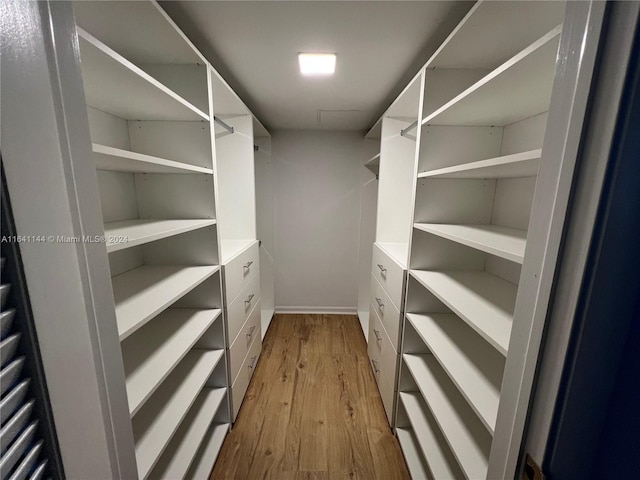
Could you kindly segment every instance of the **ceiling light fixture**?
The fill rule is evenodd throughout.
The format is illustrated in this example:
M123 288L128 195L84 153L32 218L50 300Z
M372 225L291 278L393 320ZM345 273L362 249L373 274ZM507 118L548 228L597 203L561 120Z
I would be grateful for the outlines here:
M306 76L324 76L331 75L335 72L336 58L336 54L306 53L299 53L298 55L300 70L301 73Z

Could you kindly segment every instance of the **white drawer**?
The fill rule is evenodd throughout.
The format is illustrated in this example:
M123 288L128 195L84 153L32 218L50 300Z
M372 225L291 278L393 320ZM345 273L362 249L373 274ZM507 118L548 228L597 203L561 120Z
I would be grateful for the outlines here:
M398 311L402 311L402 302L405 272L404 268L391 257L386 254L378 245L374 243L372 258L372 273L388 294L391 300L395 305Z
M245 395L251 378L259 357L262 343L258 334L254 339L250 347L246 357L231 388L232 403L233 411L233 422L235 420Z
M247 320L241 329L239 334L229 349L229 353L230 363L229 367L230 371L230 378L233 383L243 362L251 345L253 340L256 336L260 337L260 328L261 314L260 301L255 303Z
M249 282L236 298L228 305L226 310L227 314L227 325L229 344L233 344L241 329L253 308L257 304L260 299L260 278L257 274Z
M383 404L390 425L393 429L393 415L394 399L395 397L393 384L392 384L383 371L380 376L379 388Z
M377 355L378 366L386 375L393 385L395 383L397 363L398 356L397 352L386 333L378 316L376 307L372 304L369 309L371 309L369 322L370 326L369 349Z
M259 273L259 245L257 241L251 246L223 266L223 270L226 300L228 304L232 302L254 276Z
M369 331L368 354L370 361L370 365L372 369L377 383L379 382L379 376L381 372L380 360L381 358L380 344L375 341L375 336L374 331L379 328L379 324L375 310L372 304L370 305L369 322Z
M399 344L400 334L399 336L401 318L400 313L374 275L371 276L371 300L391 342L394 346L394 350L399 350Z

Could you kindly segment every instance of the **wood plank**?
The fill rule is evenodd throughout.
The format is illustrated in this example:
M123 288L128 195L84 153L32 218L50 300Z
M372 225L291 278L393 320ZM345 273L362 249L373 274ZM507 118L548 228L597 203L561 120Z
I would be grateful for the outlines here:
M357 316L327 315L286 315L276 314L264 340L262 353L235 424L224 445L214 468L211 478L269 478L273 479L334 478L381 479L408 479L409 475L398 444L389 428L382 404L368 360L366 345Z

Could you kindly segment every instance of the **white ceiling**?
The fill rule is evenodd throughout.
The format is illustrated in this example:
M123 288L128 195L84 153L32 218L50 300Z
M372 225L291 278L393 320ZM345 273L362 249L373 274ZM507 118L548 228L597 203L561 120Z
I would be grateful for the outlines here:
M448 1L183 1L160 3L241 97L258 118L270 129L316 129L365 130L373 124L468 10L472 3ZM337 52L336 74L330 77L303 77L298 71L297 52Z

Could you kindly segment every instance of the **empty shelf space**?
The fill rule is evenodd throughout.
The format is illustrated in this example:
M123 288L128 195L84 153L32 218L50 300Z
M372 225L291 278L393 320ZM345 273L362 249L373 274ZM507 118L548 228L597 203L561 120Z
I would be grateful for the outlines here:
M189 219L169 220L147 219L137 219L106 223L104 224L107 252L109 253L128 248L206 227L216 224L216 220L210 219Z
M482 251L508 260L522 264L525 252L527 231L491 225L460 225L416 223L414 228Z
M176 366L220 315L221 310L217 309L200 310L194 309L174 309L170 308L160 314L139 331L122 342L122 348L125 371L126 383L130 415L135 415L144 403Z
M192 174L196 173L209 174L213 174L213 170L175 161L121 149L99 144L93 143L92 148L94 161L97 169L138 173L158 173L181 174Z
M151 471L190 409L218 362L224 355L224 350L194 350L187 355L167 378L132 420L136 455L139 478L144 479Z
M428 171L418 174L418 178L448 178L463 179L486 178L513 178L537 176L541 154L541 149L537 149L529 151L517 153L479 161Z
M229 424L213 424L210 428L194 461L188 473L184 478L189 479L197 480L209 478L215 462L222 447L225 438L229 429Z
M561 27L558 26L450 101L423 119L422 124L445 125L480 125L505 126L548 110L555 71L555 64Z
M425 479L429 478L421 455L416 444L416 440L411 430L403 428L396 428L396 435L400 444L402 452L408 467L410 474L413 479Z
M491 442L491 436L479 421L465 400L458 392L432 355L414 355L404 354L403 358L425 401L458 463L467 478L472 479L486 478L488 463L488 459Z
M517 290L517 286L498 277L485 272L439 272L411 270L412 276L491 344L503 355L507 354L513 319L513 315Z
M112 279L114 297L119 336L123 340L146 323L152 318L219 270L219 266L143 266L117 276Z
M128 120L144 120L209 121L209 116L203 112L91 35L78 27L78 33L80 44L83 81L87 104L97 109Z
M465 323L453 314L407 314L407 318L420 337L479 417L487 429L493 434L496 422L502 377L504 369L504 358L479 336L474 334Z
M432 476L414 477L419 478L451 479L464 478L458 465L433 418L427 410L420 393L414 392L400 392L399 396L413 429L413 436L417 441L423 457L427 460L428 467ZM412 462L417 464L419 457Z
M227 388L204 388L193 405L161 457L158 463L154 468L149 478L154 479L173 479L184 478L202 443L215 415L225 398Z

